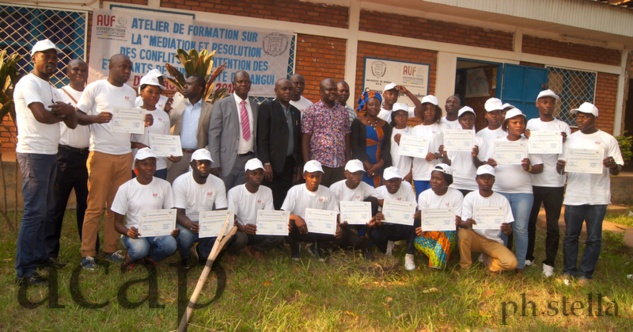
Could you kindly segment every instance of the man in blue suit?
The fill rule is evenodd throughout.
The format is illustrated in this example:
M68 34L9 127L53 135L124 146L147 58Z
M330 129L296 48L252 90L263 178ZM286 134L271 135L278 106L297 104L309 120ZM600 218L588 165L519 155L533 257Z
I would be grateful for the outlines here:
M224 181L227 191L235 186L245 183L245 177L244 166L248 160L255 157L256 145L256 133L258 109L258 104L248 97L251 86L250 75L244 71L238 71L234 74L232 83L235 92L228 97L216 102L213 106L209 128L209 149L213 162L211 173L219 177Z

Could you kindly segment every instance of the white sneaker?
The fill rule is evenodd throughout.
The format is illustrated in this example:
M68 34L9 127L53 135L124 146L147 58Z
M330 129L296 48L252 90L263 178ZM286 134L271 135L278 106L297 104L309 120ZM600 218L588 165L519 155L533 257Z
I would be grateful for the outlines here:
M533 261L531 260L525 260L525 265L523 266L528 267L529 267L533 265Z
M405 268L407 271L411 271L416 269L416 267L413 254L406 254L405 257Z
M554 272L554 267L546 264L543 264L543 275L545 278L549 278L549 277L553 276Z
M388 241L387 245L386 252L385 254L391 256L393 255L393 251L395 244L395 242L393 241Z

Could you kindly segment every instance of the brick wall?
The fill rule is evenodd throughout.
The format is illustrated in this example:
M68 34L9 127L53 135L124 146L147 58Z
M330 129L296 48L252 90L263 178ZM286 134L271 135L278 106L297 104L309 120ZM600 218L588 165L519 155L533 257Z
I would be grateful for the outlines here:
M599 116L597 120L597 127L602 130L609 133L613 134L613 125L614 121L617 96L618 76L613 74L602 73L598 72L597 76L595 100L594 103L599 110Z
M441 21L431 20L415 17L371 11L361 10L359 29L363 31L441 42L503 50L512 50L513 42L513 34L505 32Z
M16 127L9 117L8 113L2 120L3 126L0 131L0 144L2 151L15 150L15 144L17 133Z
M333 78L337 82L344 79L346 47L346 40L342 39L316 36L312 35L299 34L297 37L297 50L296 57L295 72L301 74L305 77L306 85L304 96L313 102L320 100L319 88L321 80L328 78Z
M522 51L525 53L563 58L619 66L621 53L619 50L605 48L564 42L547 39L526 35L523 36Z
M161 0L161 8L172 8L186 10L224 14L293 22L328 26L332 27L347 28L349 7L304 2L297 0L255 0L245 1L223 0Z

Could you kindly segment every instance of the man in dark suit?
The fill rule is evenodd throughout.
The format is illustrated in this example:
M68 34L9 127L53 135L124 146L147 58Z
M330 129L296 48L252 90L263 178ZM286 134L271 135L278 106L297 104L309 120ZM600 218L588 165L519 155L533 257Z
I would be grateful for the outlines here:
M203 95L206 84L205 79L197 76L191 76L186 79L183 94L187 98L185 101L186 107L180 111L174 109L170 112L171 134L180 136L183 153L183 156L179 162L173 163L169 166L167 180L171 183L180 175L188 172L192 153L196 150L202 148L206 148L208 144L208 134L212 105L202 100Z
M264 185L270 187L273 193L273 204L276 210L281 208L287 192L300 177L303 164L301 153L301 116L300 111L289 103L293 92L293 84L287 79L283 78L276 81L275 88L276 99L272 101L265 101L259 107L257 134L258 157L264 164Z
M221 178L224 182L227 191L237 185L245 184L245 174L244 167L247 161L255 157L256 143L256 132L258 109L258 104L249 98L248 93L251 87L250 75L244 71L237 71L233 77L232 83L235 92L230 96L214 103L211 115L208 138L210 154L213 160L211 173Z

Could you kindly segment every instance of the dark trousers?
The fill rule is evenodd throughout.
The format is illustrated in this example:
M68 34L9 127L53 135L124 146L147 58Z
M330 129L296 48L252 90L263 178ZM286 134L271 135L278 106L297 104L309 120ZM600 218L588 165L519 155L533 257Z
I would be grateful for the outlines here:
M300 233L296 226L293 226L286 240L290 246L291 252L291 257L300 257L300 243L303 242L308 243L312 243L320 251L332 249L336 246L338 242L336 238L332 235L313 233L300 234Z
M534 252L536 233L536 226L541 203L544 206L546 214L546 222L547 228L545 250L546 257L543 263L550 266L554 266L559 244L560 235L558 223L561 211L564 193L564 187L547 187L533 186L534 201L531 212L528 227L528 247L526 257L527 260L534 260Z
M322 166L324 173L320 184L326 186L326 187L330 187L330 185L341 180L345 179L344 171L344 167L333 168L325 166Z
M417 225L415 224L412 226L397 224L384 224L370 230L370 239L382 253L386 253L387 245L387 241L394 241L407 240L407 247L406 254L414 254L415 250L414 244L415 242L415 227L419 227L419 221L416 221Z
M233 244L229 249L236 253L245 248L249 246L258 251L263 252L276 247L283 243L285 237L281 236L261 235L257 235L247 234L243 232L238 231L235 235L235 240Z
M288 191L293 185L293 181L294 171L296 164L293 156L289 156L285 159L284 166L282 171L278 173L273 171L273 179L271 182L263 181L263 185L268 187L272 190L273 198L273 204L275 209L277 210L281 209L282 204L286 197Z
M61 230L67 203L72 190L75 189L76 205L76 216L79 239L81 240L84 217L87 205L88 186L87 188L88 174L86 164L89 153L87 149L78 149L63 145L59 145L57 157L57 174L54 189L54 207L51 219L46 225L45 236L45 240L48 256L55 258L59 256ZM99 246L97 241L97 251Z

